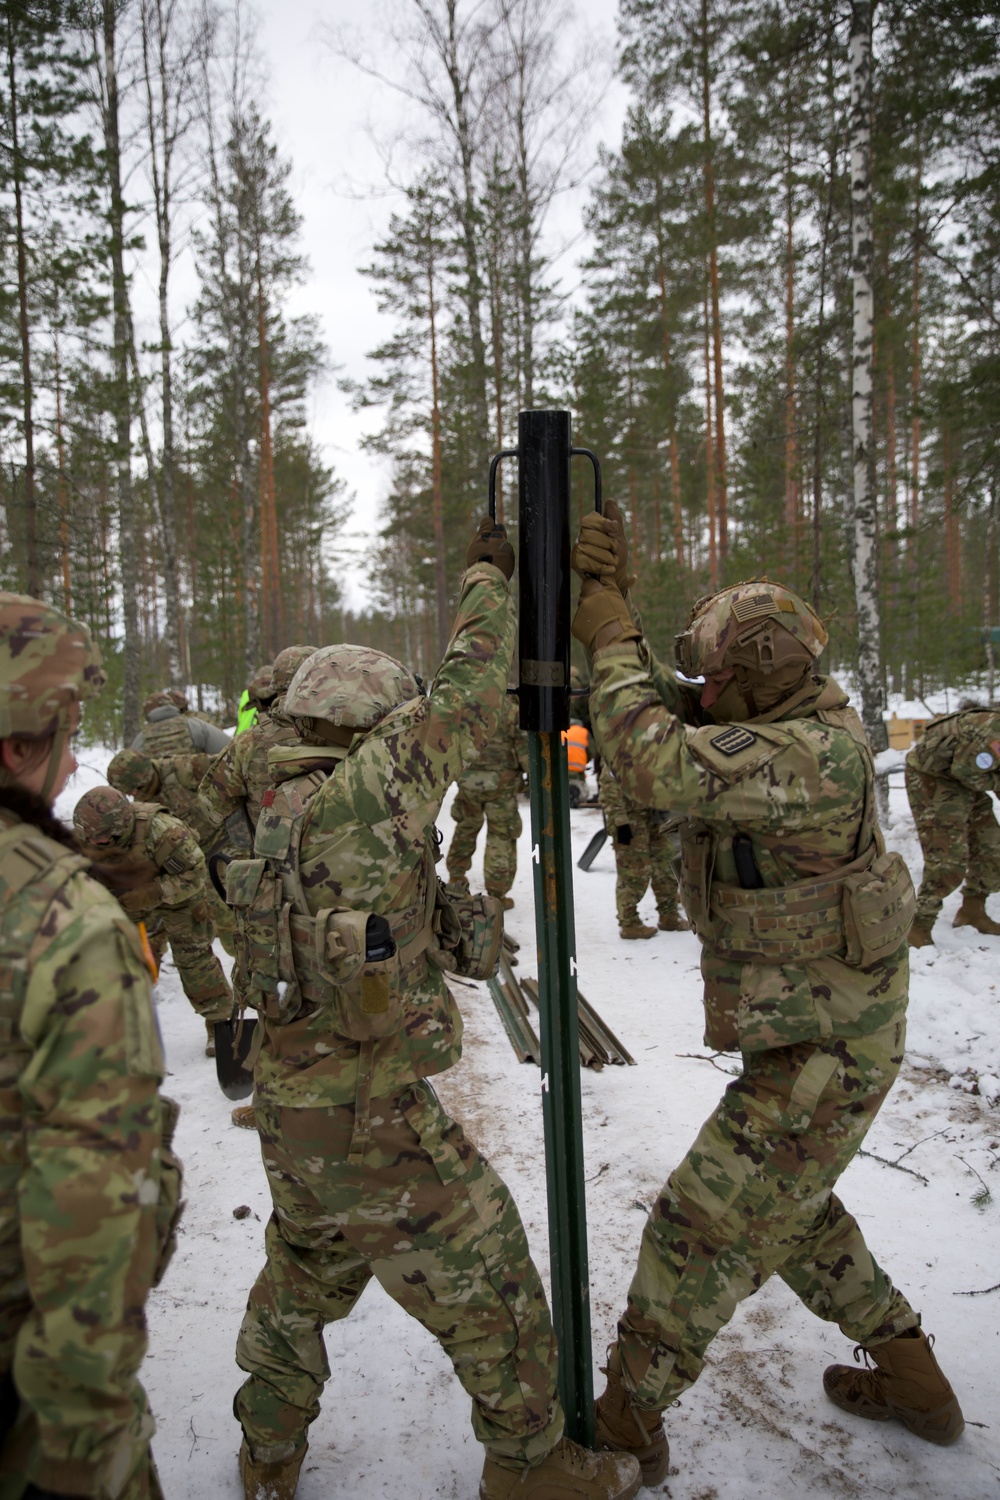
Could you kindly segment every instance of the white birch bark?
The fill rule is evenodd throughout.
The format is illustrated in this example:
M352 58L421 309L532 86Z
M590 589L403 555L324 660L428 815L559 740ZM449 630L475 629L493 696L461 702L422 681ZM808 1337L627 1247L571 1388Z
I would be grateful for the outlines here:
M871 30L872 4L867 0L853 0L849 50L851 95L850 140L853 319L852 415L853 435L853 566L858 638L857 676L862 720L874 751L884 750L887 742L883 716L884 698L882 682L881 641L878 595L878 535L873 442L873 396L872 389L873 311L872 277L873 239L870 164L871 136Z

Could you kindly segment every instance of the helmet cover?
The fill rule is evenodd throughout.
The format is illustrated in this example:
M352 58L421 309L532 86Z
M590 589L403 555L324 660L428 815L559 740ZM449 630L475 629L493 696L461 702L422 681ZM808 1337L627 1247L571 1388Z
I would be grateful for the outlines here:
M385 653L366 647L348 644L339 644L319 648L296 671L285 697L284 712L291 717L317 720L337 726L361 730L370 729L396 707L421 695L412 673L398 661Z
M109 763L107 774L109 783L114 788L128 795L135 796L157 790L159 785L159 779L153 760L142 751L127 748L118 752Z
M41 738L69 725L69 706L98 695L106 681L101 655L88 627L47 604L29 596L0 592L0 739L17 736Z
M687 629L675 638L676 665L688 677L708 676L738 667L749 676L765 679L779 669L801 663L802 671L824 650L829 634L811 607L797 594L779 584L764 580L754 580L734 585L698 600L692 610Z
M131 835L136 820L132 804L124 794L110 786L99 786L84 793L75 806L73 816L73 827L78 840L85 846L98 846L124 843Z

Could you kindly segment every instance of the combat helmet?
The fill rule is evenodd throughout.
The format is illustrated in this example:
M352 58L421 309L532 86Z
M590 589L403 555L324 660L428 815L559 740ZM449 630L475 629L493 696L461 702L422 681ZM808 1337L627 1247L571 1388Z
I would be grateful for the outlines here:
M174 707L180 714L188 711L188 701L185 693L181 689L171 688L152 693L143 702L143 713L147 719L156 709L166 707Z
M124 794L110 786L99 786L84 793L75 806L73 816L73 828L79 842L85 846L124 845L131 836L135 825L135 814L132 804Z
M99 694L106 681L101 655L87 626L45 603L26 595L0 593L0 740L16 736L38 739L56 735L42 797L47 797L53 785L66 736L71 730L71 707ZM9 774L0 766L0 785L10 784Z
M269 663L259 667L247 685L247 693L249 701L257 706L264 707L271 702L275 694L272 676L272 667Z
M710 676L731 670L752 717L772 708L795 689L828 642L828 632L811 607L797 594L781 585L765 579L736 584L695 602L686 630L675 638L675 659L680 670L688 677Z
M152 759L142 751L127 748L118 752L109 763L107 774L110 786L128 795L153 795L159 788L159 777Z
M318 648L310 645L292 645L279 652L275 659L271 670L273 690L276 696L286 693L289 686L299 667L313 655Z
M284 713L301 721L316 721L353 730L368 730L399 705L421 695L418 685L410 670L391 656L370 648L348 644L339 644L319 648L296 671L285 696ZM304 722L302 727L309 729L310 723Z

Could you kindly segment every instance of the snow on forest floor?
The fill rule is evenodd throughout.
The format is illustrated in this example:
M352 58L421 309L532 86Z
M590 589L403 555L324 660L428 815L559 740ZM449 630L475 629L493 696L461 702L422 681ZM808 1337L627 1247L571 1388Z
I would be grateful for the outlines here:
M882 1496L922 1500L980 1500L1000 1496L1000 1290L974 1297L1000 1280L1000 940L950 926L959 897L953 896L935 930L936 947L914 953L907 1064L840 1189L880 1261L918 1309L964 1407L968 1431L956 1447L938 1450L895 1425L853 1421L825 1400L820 1379L827 1363L852 1357L838 1329L811 1316L776 1276L742 1307L712 1345L701 1381L668 1414L672 1472L656 1493L674 1500L803 1500ZM154 1448L167 1500L239 1497L232 1397L241 1381L232 1352L247 1293L261 1264L269 1199L255 1135L233 1127L197 1022L168 960L159 987L159 1012L171 1073L164 1087L183 1105L177 1144L185 1163L187 1208L174 1261L149 1303L150 1346L142 1375L158 1425ZM574 870L580 986L639 1064L582 1074L595 1372L624 1300L648 1207L725 1086L729 1059L710 1060L703 1045L697 941L692 935L659 933L650 942L622 943L614 919L614 859L606 844L589 875ZM469 1425L467 1399L437 1343L372 1282L351 1316L326 1334L331 1375L299 1486L299 1500L420 1500L475 1497L483 1457ZM485 985L458 984L455 990L466 1019L465 1057L434 1084L508 1183L521 1210L534 1257L547 1277L546 1193L538 1068L516 1062ZM521 945L521 975L535 973L527 825L508 926ZM888 843L902 851L918 881L921 858L899 776L893 777ZM108 756L93 751L58 807L65 817L82 791L99 779ZM573 813L575 857L601 824L598 811ZM641 914L655 921L653 899L647 895ZM984 1183L992 1201L975 1206Z

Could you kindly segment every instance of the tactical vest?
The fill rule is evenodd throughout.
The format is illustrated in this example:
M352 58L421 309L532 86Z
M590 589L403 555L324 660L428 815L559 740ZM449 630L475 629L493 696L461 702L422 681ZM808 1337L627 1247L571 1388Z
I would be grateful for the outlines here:
M31 1048L21 1037L20 1023L29 980L30 964L44 920L55 898L73 874L87 868L87 861L31 826L20 821L10 828L0 823L0 1123L0 1180L8 1185L0 1202L0 1386L10 1368L16 1331L31 1310L17 1233L18 1211L16 1193L25 1155L18 1080L31 1056Z
M322 1008L330 1012L330 1030L352 1041L365 1042L391 1035L402 1025L404 991L418 961L433 943L437 882L431 848L412 876L409 903L384 915L396 950L390 957L368 958L370 911L331 906L311 914L299 874L299 849L309 804L327 779L325 771L317 770L274 786L264 795L267 817L258 822L253 858L231 861L227 871L227 901L234 912L238 974L237 991L271 1023L282 1025Z
M192 752L161 760L158 767L160 775L160 797L169 812L187 824L197 807L197 791L199 783L208 770L212 758L204 752Z
M720 838L719 826L693 820L682 825L680 887L684 906L696 932L714 954L726 960L782 965L835 956L850 966L864 968L894 952L906 938L914 918L916 898L907 867L898 852L887 853L876 815L873 760L862 725L851 708L816 711L811 717L851 733L862 755L865 772L864 807L853 859L844 863L834 875L795 881L778 888L732 886L715 880L714 871ZM788 835L753 835L763 847L787 845Z
M951 770L960 731L963 725L974 719L997 721L997 715L987 710L971 710L965 709L937 717L926 727L907 757L908 764L923 774L929 775L948 776Z
M178 713L161 720L149 721L142 726L143 751L152 758L167 758L191 753L194 746L186 717Z

